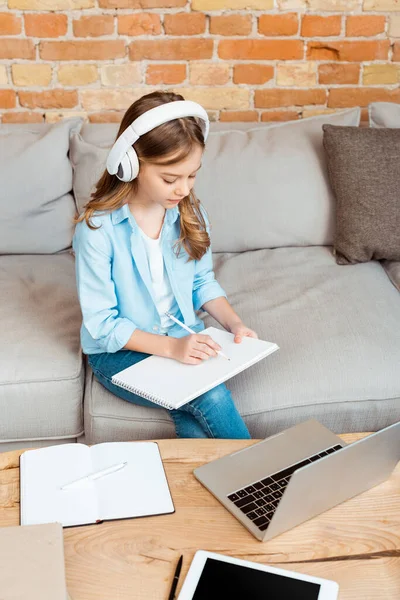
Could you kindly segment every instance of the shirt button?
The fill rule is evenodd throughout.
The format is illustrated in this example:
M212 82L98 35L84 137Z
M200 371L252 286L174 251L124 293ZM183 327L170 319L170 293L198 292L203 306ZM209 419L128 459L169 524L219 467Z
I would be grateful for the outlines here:
M158 326L153 326L153 330L156 331L158 331Z

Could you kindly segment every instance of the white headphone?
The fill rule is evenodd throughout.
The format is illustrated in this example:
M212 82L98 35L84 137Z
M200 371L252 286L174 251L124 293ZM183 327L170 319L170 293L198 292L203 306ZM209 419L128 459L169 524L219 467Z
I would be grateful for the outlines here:
M191 116L199 118L205 142L209 131L209 121L207 113L203 107L197 103L192 101L172 101L153 108L138 117L118 138L111 149L106 162L107 171L111 174L116 175L122 182L130 182L138 176L139 170L139 161L133 145L138 139L141 136L160 125L164 123L178 118Z

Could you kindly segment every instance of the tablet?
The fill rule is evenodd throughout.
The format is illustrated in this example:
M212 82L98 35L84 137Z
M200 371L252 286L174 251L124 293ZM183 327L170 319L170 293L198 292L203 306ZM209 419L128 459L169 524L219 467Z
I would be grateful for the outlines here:
M219 600L224 599L239 600L337 600L339 587L337 583L331 581L236 558L200 550L196 552L177 600Z

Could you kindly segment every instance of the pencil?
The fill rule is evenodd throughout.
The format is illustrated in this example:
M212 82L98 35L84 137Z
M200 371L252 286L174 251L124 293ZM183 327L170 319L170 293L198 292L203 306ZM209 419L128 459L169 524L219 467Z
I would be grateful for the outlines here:
M165 315L169 317L170 318L184 329L190 333L195 334L197 333L175 317L170 313L165 311ZM229 361L230 361L230 358L220 350L216 350L217 354Z

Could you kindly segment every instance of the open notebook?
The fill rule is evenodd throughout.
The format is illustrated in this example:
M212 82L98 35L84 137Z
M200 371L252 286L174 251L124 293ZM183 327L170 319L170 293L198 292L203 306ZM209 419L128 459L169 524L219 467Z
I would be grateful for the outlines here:
M60 522L64 527L96 523L102 521L162 514L175 512L158 446L155 442L112 442L95 445L91 447L77 443L52 446L24 452L20 458L20 485L21 525ZM94 472L102 470L122 462L128 462L124 468L95 480L85 480L72 487L61 490L62 486Z
M229 361L220 356L210 358L197 365L188 365L175 360L154 355L116 374L111 378L113 383L153 402L169 409L176 409L237 374L279 349L277 344L245 336L240 344L234 342L234 334L213 327L209 327L200 333L210 335L221 347L223 351L230 359Z

